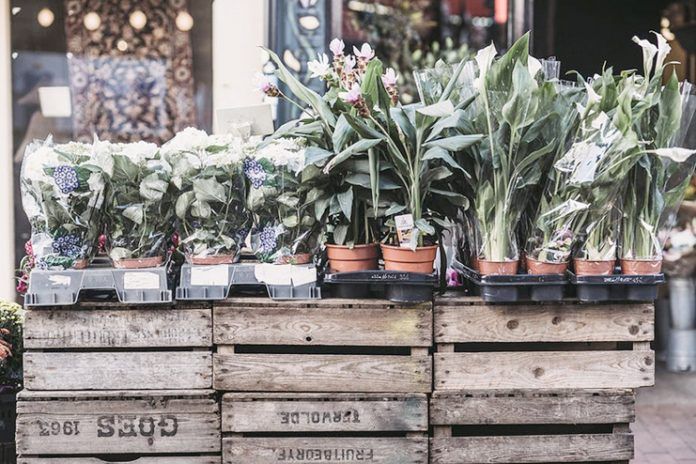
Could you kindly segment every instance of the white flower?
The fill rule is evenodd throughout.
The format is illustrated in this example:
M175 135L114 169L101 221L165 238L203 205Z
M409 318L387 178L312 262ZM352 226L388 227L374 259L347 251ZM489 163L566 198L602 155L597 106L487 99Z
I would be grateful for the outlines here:
M368 61L375 57L375 53L372 48L368 43L364 43L360 49L353 47L353 51L355 56L359 59L366 61Z
M642 48L643 56L644 71L644 75L648 78L652 69L653 64L653 60L655 56L658 52L658 48L647 40L641 39L637 36L633 36L632 40Z
M317 60L309 61L307 65L309 70L311 73L311 78L324 78L332 73L332 66L327 55L323 53L319 55Z
M479 70L479 77L477 81L478 87L481 91L485 90L485 86L486 76L495 58L497 51L493 43L487 47L478 51L475 59L477 63Z
M185 151L194 152L204 149L208 146L208 134L204 131L190 127L189 127L179 132L161 148L164 155L168 155L173 153Z
M121 154L125 156L135 163L140 164L144 162L155 158L160 148L155 144L142 141L139 142L126 144L122 144Z
M27 147L23 161L22 168L22 178L32 181L45 181L50 180L49 176L44 172L44 167L55 167L61 164L61 161L56 153L50 145L44 144L38 147L34 143Z
M658 49L657 54L655 69L658 70L662 68L667 55L671 52L671 47L668 43L666 39L662 34L652 31L652 33L656 35L658 44L657 49Z
M284 166L296 173L300 172L305 166L305 151L301 142L297 139L288 139L283 138L270 141L267 145L256 151L254 158L261 158L266 159L271 162L274 166Z
M677 147L671 148L664 148L649 150L648 153L654 154L661 157L665 157L670 159L678 163L681 163L685 161L693 155L696 154L696 150L689 149Z
M329 47L334 56L342 56L344 53L345 46L344 41L338 38L334 38L330 43Z
M593 88L590 84L586 83L585 82L585 86L587 94L587 104L586 102L587 107L589 107L596 103L600 103L601 101L601 97Z
M529 55L528 60L528 68L530 75L534 78L538 72L542 69L542 65L540 61L537 59Z

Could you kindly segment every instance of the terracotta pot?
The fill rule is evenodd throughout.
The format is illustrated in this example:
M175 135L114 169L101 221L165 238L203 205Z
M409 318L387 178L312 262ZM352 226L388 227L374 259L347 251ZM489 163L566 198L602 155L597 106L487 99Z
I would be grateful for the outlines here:
M378 261L379 255L378 243L371 243L373 244L356 245L351 248L347 246L326 244L330 272L350 272L379 269Z
M90 263L88 259L78 259L80 260L75 260L72 265L73 270L74 269L84 269L88 267Z
M536 260L528 257L526 258L527 268L527 273L534 275L560 275L565 274L568 266L567 262L558 263L554 263Z
M651 275L660 274L662 267L662 260L626 259L622 259L620 260L622 274L629 275Z
M300 253L292 255L285 255L280 257L276 260L275 264L291 264L296 265L307 264L311 263L313 258L312 254L308 253Z
M381 249L385 264L385 270L420 273L429 274L433 273L433 264L436 257L438 245L423 247L419 247L414 251L408 248L382 244Z
M479 273L480 269L479 261L478 257L474 256L472 256L471 259L471 268Z
M235 258L235 254L217 254L219 255L201 256L195 256L191 255L187 257L192 264L197 265L211 265L230 264L234 263Z
M614 269L616 264L616 260L591 260L579 259L575 258L574 261L575 274L579 276L584 275L610 275L614 273Z
M517 274L519 267L519 260L499 261L492 261L479 259L479 271L481 275L513 275Z
M155 267L160 266L164 262L164 258L161 256L154 256L156 257L142 258L136 258L113 260L113 264L115 268L124 269L135 269Z

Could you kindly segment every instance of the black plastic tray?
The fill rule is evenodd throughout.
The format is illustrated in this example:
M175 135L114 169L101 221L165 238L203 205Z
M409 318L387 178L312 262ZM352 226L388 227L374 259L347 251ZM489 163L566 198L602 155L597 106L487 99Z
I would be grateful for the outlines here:
M497 303L507 303L525 301L537 301L541 302L554 301L559 301L564 298L568 281L566 275L532 275L526 274L504 275L488 275L484 276L469 267L462 265L457 271L473 285L472 292L481 296L484 302Z
M568 280L576 287L576 295L579 300L584 302L597 301L652 301L656 299L659 284L665 283L664 274L648 275L630 275L616 274L601 276L578 276L568 270Z
M433 291L438 283L437 274L425 274L406 272L379 270L347 272L327 274L324 277L324 282L330 289L332 296L340 298L366 298L371 296L385 298L394 302L414 304L432 300Z

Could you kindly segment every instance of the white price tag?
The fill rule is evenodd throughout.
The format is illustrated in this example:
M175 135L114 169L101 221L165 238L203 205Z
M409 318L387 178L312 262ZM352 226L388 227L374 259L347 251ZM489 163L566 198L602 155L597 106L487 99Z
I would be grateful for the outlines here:
M229 267L226 265L215 265L213 266L192 267L191 272L191 285L196 286L227 286L229 283Z
M160 289L160 278L159 274L151 272L126 272L124 275L124 288L127 290L154 289Z

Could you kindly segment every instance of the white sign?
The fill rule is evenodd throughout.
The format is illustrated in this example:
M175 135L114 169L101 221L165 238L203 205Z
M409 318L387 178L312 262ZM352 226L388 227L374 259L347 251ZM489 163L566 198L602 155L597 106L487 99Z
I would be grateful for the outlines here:
M204 266L191 268L191 285L196 286L227 286L229 283L229 267L226 265L216 265L214 266Z
M240 131L248 132L249 137L254 135L261 136L274 133L274 127L272 113L272 109L270 104L263 104L258 105L230 108L217 109L217 121L218 133L240 135Z
M41 111L42 115L47 118L56 118L71 117L71 100L69 87L65 86L56 86L54 87L39 87L38 92Z
M126 272L124 275L124 288L127 290L160 289L160 278L159 274L151 272Z

